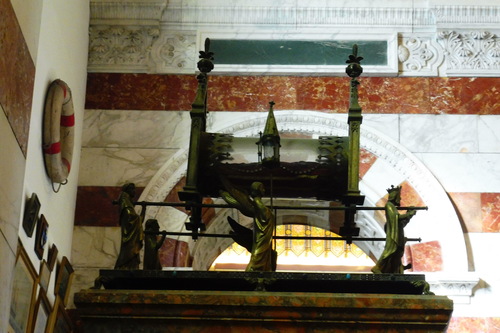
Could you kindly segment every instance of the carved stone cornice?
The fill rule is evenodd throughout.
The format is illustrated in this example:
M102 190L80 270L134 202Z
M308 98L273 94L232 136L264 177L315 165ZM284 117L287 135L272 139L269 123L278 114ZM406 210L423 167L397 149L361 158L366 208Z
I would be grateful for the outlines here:
M434 13L427 8L382 8L372 7L292 6L277 4L278 5L255 6L218 6L190 5L186 6L178 5L170 5L163 15L163 24L175 24L182 23L183 25L196 26L200 24L208 25L231 26L255 25L268 26L284 26L310 28L329 26L337 26L343 28L347 25L351 26L421 26L434 25Z
M436 6L430 9L433 11L435 19L435 23L438 28L449 27L458 28L456 27L467 28L476 28L480 26L487 26L491 29L498 29L500 24L500 6Z
M455 304L469 304L470 300L474 293L474 288L479 284L479 279L475 273L463 272L452 275L440 273L426 273L426 281L429 283L431 292L433 292L437 295L447 296L454 301Z
M500 27L500 6L450 5L445 6L415 7L396 5L391 7L361 6L339 7L338 4L321 6L314 5L308 6L301 4L285 4L278 2L273 4L259 5L238 4L229 6L220 1L193 0L188 2L172 0L90 0L91 24L111 24L103 21L113 21L126 24L131 21L149 24L155 23L168 24L205 25L240 26L249 24L266 25L286 25L301 26L313 28L319 26L334 25L345 26L386 26L415 27L455 25L464 28L475 28L479 25L487 25L491 29Z
M99 24L106 24L127 25L131 24L140 25L159 25L163 12L167 5L168 0L90 0L90 25Z
M125 1L92 0L91 7L90 44L88 71L93 72L146 72L176 74L195 73L197 49L201 49L201 35L210 36L209 31L224 31L226 38L263 38L252 36L258 31L267 31L270 39L312 39L316 35L320 39L352 35L354 39L361 39L370 33L398 34L398 49L388 47L389 57L399 57L399 73L395 62L391 68L375 71L373 75L428 76L500 76L500 47L498 41L500 30L500 6L439 6L424 8L331 7L269 6L227 6L207 5L202 1L192 1L187 5L180 1L166 5L168 1L129 0ZM279 74L297 73L297 69L287 70L286 66L280 66ZM298 72L317 73L318 69L305 69ZM248 73L248 68L241 67L242 73ZM332 31L331 36L324 36L326 31ZM272 74L279 73L271 69ZM344 75L340 72L332 75Z

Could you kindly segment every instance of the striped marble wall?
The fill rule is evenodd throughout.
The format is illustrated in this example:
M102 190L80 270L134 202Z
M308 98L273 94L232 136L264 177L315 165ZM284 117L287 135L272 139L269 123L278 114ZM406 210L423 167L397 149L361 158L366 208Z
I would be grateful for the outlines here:
M494 187L500 184L496 179L470 186L471 192L464 191L467 186L453 185L454 180L448 178L446 167L440 168L439 154L447 154L453 163L474 154L477 163L490 164L497 159L500 151L500 139L495 129L500 121L496 115L500 114L500 78L381 78L367 77L361 79L360 100L365 115L386 115L378 121L397 127L388 134L415 154L421 154L443 182L457 208L463 221L465 232L498 232L500 228L497 216L500 197ZM100 219L90 217L97 203L117 196L116 186L133 179L140 188L146 186L156 170L179 148L187 144L186 130L189 120L188 111L193 100L196 83L194 76L181 75L109 74L90 73L88 79L84 141L79 196L90 200L78 200L77 225L112 224L113 218L102 216L106 212L115 212L109 207L100 208ZM346 113L348 94L345 77L245 77L211 76L209 84L209 111L266 111L269 99L276 102L275 110L308 110L332 113ZM368 171L376 158L367 154L362 157L361 176ZM472 183L479 181L476 176L471 175L462 181ZM126 148L135 152L126 158L121 150ZM123 172L117 173L109 164L122 168ZM485 175L494 175L494 170L484 170ZM489 189L483 192L480 187Z
M381 132L403 146L420 159L439 181L447 193L457 211L469 252L469 270L481 276L478 297L472 297L471 303L485 312L456 309L457 315L450 325L449 332L462 332L464 327L492 327L498 315L489 310L487 304L493 300L486 288L498 286L497 269L488 265L488 256L500 249L498 244L500 195L500 139L496 130L500 124L500 78L388 77L361 77L360 102L363 108L364 124ZM174 75L89 73L88 79L85 122L76 217L75 240L82 235L103 255L108 266L112 266L118 250L119 232L116 207L110 203L117 198L120 187L125 181L135 181L141 190L147 186L159 168L182 148L187 147L189 138L189 112L196 87L195 75ZM270 100L276 101L275 110L305 110L345 114L348 102L348 78L335 77L273 76L211 76L209 82L209 126L218 121L232 121L225 115L252 112L266 112ZM431 241L412 245L408 254L419 264L413 270L429 272L441 270L440 243ZM163 249L164 265L189 266L187 242L170 240ZM367 152L361 154L360 177L370 177L372 167L377 164L377 157ZM410 203L421 204L409 187L405 196ZM77 263L89 254L76 248L73 255ZM93 262L94 270L81 279L82 284L94 275L99 265ZM166 200L177 201L175 192L183 186L180 182ZM114 236L102 237L99 226L108 226L106 233ZM185 215L172 213L174 218L182 219Z

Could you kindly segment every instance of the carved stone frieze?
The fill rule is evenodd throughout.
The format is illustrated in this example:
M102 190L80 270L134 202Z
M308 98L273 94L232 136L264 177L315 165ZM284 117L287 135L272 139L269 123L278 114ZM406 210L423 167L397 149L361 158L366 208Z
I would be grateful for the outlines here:
M399 74L405 76L458 76L496 76L500 74L498 34L500 30L500 6L432 6L419 8L415 7L347 7L327 5L321 7L277 4L262 6L233 5L229 6L195 0L186 5L178 1L142 0L92 0L90 4L91 12L89 61L89 71L122 72L149 72L179 74L194 73L197 52L200 47L197 35L210 35L209 31L222 31L230 38L255 38L257 32L266 33L269 39L287 39L336 38L340 34L353 36L353 40L372 37L378 33L400 33L398 52L388 47L389 59L399 56ZM297 69L281 66L279 74L297 73ZM395 75L396 68L388 72L376 72L377 75ZM243 67L233 70L245 72Z
M176 74L194 73L196 68L197 54L196 31L166 31L150 26L90 26L89 64L88 68L90 72L146 72ZM500 72L500 44L498 35L485 31L475 31L465 32L446 31L435 34L403 34L398 41L399 76L498 76Z
M156 73L194 73L196 66L196 36L195 32L173 32L173 33L162 31L159 38L154 43L151 50L152 71Z
M158 37L160 32L159 28L150 26L91 26L89 30L90 39L89 44L89 58L88 71L128 72L133 71L145 71L148 67L151 47L153 43Z
M399 69L401 75L424 76L438 76L438 67L442 64L443 58L443 52L441 52L441 48L434 40L432 35L423 37L419 36L401 37L399 39L398 51Z
M466 75L470 74L490 76L497 76L500 69L500 39L497 35L487 31L474 31L466 32L444 31L438 33L437 40L444 50L446 66L446 72L450 75Z

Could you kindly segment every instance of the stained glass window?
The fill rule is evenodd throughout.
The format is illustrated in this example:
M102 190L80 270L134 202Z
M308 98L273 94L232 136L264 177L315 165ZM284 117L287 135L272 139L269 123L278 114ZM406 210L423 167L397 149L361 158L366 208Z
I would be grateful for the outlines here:
M348 245L344 240L288 239L280 239L275 241L275 248L278 253L278 270L291 271L349 271L364 272L369 271L375 264L373 260L360 248L355 244ZM244 270L250 258L250 254L242 247L233 242L212 264L211 270ZM334 237L338 237L338 235L327 230L308 225L289 224L277 226L276 235L297 236Z

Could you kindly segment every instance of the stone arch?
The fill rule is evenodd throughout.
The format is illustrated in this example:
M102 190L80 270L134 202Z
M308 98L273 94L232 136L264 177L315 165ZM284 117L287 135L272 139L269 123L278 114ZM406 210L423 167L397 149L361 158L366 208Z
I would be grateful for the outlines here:
M375 161L360 182L360 190L366 197L365 206L374 206L384 195L387 187L404 183L410 185L429 209L425 211L419 211L405 230L407 237L421 237L423 243L435 242L439 245L442 262L441 270L448 272L467 272L467 258L465 242L457 214L445 191L429 170L407 149L387 136L363 124L361 130L361 148L375 156ZM275 111L275 116L281 133L297 133L315 136L348 136L347 114L331 114L308 111ZM142 193L140 200L151 201L163 201L173 188L185 174L187 165L187 146L177 152L155 175ZM207 120L208 132L231 133L238 137L257 137L265 124L267 113L239 113L235 116L229 116L225 113L212 112ZM224 248L224 241L205 238L197 241L195 246L191 246L194 269L206 267ZM168 230L181 231L187 216L183 213L169 207L150 207L147 218L155 218L161 221L168 221L164 227ZM361 236L372 237L385 237L381 226L376 220L373 211L359 211L356 222L361 228ZM216 210L216 214L208 229L212 232L224 232L226 215L232 213L225 209ZM365 252L378 256L382 249L381 243L367 242L358 244ZM320 217L310 220L318 227L322 222ZM188 242L190 238L178 238Z

